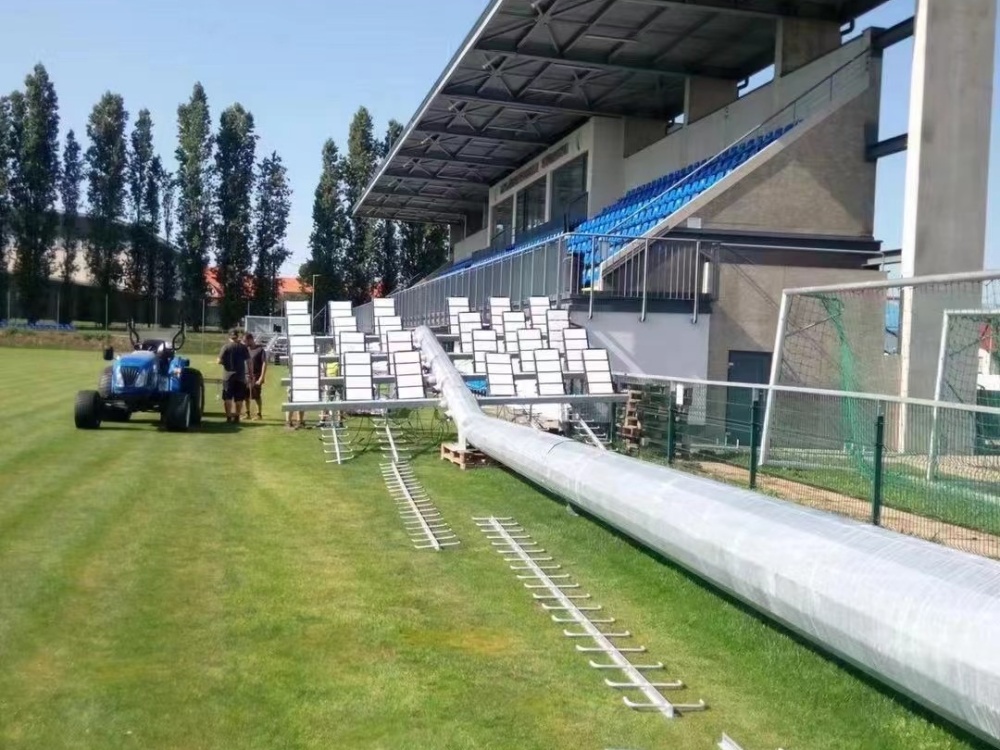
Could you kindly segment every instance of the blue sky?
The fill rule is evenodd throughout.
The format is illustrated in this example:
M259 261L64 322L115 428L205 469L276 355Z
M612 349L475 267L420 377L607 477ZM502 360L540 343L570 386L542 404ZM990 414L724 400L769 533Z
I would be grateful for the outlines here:
M318 176L322 141L331 136L345 149L349 119L360 104L371 109L380 132L391 117L407 122L484 7L486 0L436 0L431 4L394 0L325 0L140 0L3 0L0 52L0 92L18 87L36 60L45 62L60 97L63 131L72 127L82 136L90 109L106 89L121 93L132 116L144 106L152 112L158 149L172 169L177 105L188 97L197 79L206 87L215 122L223 108L237 100L254 113L260 137L259 153L278 150L288 167L294 192L289 243L294 255L285 272L292 272L307 255L312 195ZM884 68L882 137L906 132L911 46L908 41L888 51ZM889 249L900 246L905 153L883 160L879 167L876 234ZM994 117L987 260L990 266L1000 265L1000 156L1000 115ZM913 13L914 0L892 0L861 20L863 25L889 26Z

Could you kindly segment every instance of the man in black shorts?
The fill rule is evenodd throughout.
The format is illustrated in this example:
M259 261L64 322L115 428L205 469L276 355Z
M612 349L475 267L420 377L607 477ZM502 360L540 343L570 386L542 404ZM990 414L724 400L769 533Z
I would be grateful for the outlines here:
M244 337L244 341L250 353L249 380L249 387L246 402L246 418L251 419L251 401L255 401L257 409L256 420L260 421L262 417L262 388L265 382L265 376L267 368L266 356L264 348L256 343L252 333L247 332Z
M248 397L247 386L247 372L250 355L249 349L240 340L238 330L232 330L230 336L230 341L223 348L220 353L218 362L223 368L223 384L222 395L227 422L239 423L241 407Z

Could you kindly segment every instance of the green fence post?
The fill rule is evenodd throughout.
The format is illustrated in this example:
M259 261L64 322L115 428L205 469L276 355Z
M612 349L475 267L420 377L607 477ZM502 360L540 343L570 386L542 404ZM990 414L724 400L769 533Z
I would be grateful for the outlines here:
M755 388L752 394L751 413L750 448L749 489L756 489L757 485L758 457L759 449L760 401L758 397L758 393Z
M877 415L875 430L874 461L874 469L872 487L872 524L879 527L881 518L883 483L884 426L884 415Z
M668 390L668 402L667 443L667 461L670 465L674 464L676 444L676 416L675 395L672 388Z

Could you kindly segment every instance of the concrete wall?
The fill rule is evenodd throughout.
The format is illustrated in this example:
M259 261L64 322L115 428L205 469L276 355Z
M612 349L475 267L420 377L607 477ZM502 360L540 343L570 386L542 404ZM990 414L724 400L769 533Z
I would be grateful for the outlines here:
M708 380L728 380L728 357L731 350L742 351L773 352L780 302L783 290L787 288L875 280L882 278L877 272L843 269L724 264L716 268L718 297L713 305L709 335ZM877 334L880 355L884 319L875 316L873 328Z
M458 261L470 256L475 251L485 248L490 243L490 234L487 228L475 233L456 243L453 248L454 256L453 260Z
M782 231L812 234L832 234L865 237L873 236L877 164L865 160L865 125L878 124L879 96L877 87L873 87L800 136L775 156L760 166L697 212L707 228Z
M625 127L624 121L619 119L595 118L591 120L592 130L592 143L588 173L589 214L593 216L620 198L626 190L624 179L624 162L622 155Z
M626 190L645 183L679 167L715 155L827 78L838 69L871 47L869 31L828 55L759 88L735 102L675 132L624 160L624 185Z
M692 378L705 378L708 358L711 315L700 315L697 323L691 323L691 313L650 313L644 323L635 312L611 312L595 311L593 319L588 319L587 310L571 311L571 322L588 330L591 346L608 349L614 371Z

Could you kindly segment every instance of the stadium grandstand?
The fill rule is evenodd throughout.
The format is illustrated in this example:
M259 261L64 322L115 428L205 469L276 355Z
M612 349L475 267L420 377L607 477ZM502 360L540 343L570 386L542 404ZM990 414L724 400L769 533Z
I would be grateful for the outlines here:
M936 11L922 32L911 18L891 28L855 28L858 17L882 4L879 0L742 0L609 0L592 2L495 0L485 10L382 163L353 211L372 218L449 223L452 233L452 263L394 295L406 325L445 323L448 297L468 297L473 309L486 310L490 296L510 297L516 310L534 296L547 296L612 354L615 369L714 380L767 381L782 289L885 278L884 253L873 233L877 160L908 148L906 135L879 142L883 50L917 34L914 54L925 57L927 36L961 38L982 8L921 0ZM969 196L986 166L968 164L974 179L920 180L945 157L926 145L909 154L907 204L943 200L962 217L985 211L985 175L979 198ZM904 273L981 269L983 236L965 227L956 235L973 241L947 268L917 247L904 248ZM922 79L912 97L914 111L926 115L932 102L953 113L960 94L940 65ZM977 141L985 152L981 125L990 97L947 131ZM991 41L941 52L992 71ZM939 238L926 213L908 207L910 240ZM770 72L770 80L753 88L750 83Z

